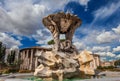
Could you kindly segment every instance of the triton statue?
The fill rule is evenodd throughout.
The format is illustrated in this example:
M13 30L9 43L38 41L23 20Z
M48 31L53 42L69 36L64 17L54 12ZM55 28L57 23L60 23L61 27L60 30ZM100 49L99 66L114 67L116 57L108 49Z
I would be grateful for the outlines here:
M60 12L60 13L53 14L49 15L48 16L43 18L43 23L51 32L53 36L54 41L55 43L52 51L43 51L37 54L38 61L40 64L35 70L34 75L39 77L45 79L45 81L52 81L52 79L56 79L60 81L62 81L64 77L65 78L71 78L77 75L78 76L80 76L80 72L81 68L80 68L82 65L82 69L83 67L85 71L89 71L85 69L89 68L84 68L84 66L87 67L84 64L91 62L92 58L88 52L84 52L81 54L78 53L77 50L73 44L72 46L72 41L73 35L75 31L76 28L80 26L82 22L81 21L78 17L69 13ZM65 41L61 42L59 36L60 38L60 34L65 34ZM86 64L88 65L90 64Z
M43 19L43 23L51 32L52 33L55 44L53 50L54 51L61 51L59 50L64 51L72 51L72 48L74 48L73 44L72 46L72 41L73 35L75 31L75 29L81 25L81 20L76 16L69 13L59 12L61 13L53 14L52 14L44 18ZM60 42L60 38L59 40L60 34L65 34L66 39L65 40L64 42Z

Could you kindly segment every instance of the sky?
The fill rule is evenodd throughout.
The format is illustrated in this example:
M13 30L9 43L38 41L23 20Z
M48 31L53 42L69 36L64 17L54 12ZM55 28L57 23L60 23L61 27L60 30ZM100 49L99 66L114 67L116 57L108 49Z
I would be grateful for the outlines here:
M9 48L18 48L20 49L28 47L36 46L47 47L52 47L47 45L47 42L52 39L52 38L51 34L47 28L45 28L41 21L43 20L41 19L50 14L51 14L63 11L63 12L68 13L68 12L72 14L77 15L82 21L82 25L78 28L76 30L73 39L73 44L76 45L77 49L80 51L85 50L85 49L101 56L101 60L111 60L120 59L120 14L119 16L120 10L120 0L0 0L0 41L1 41Z

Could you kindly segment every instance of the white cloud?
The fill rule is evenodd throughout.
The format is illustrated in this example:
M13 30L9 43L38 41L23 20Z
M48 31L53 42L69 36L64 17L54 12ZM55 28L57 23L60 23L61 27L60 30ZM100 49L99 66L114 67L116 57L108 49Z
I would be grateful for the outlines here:
M104 6L106 7L101 7L101 8L94 12L95 16L95 17L104 18L105 18L111 15L116 11L119 9L120 5L119 4L120 2L116 3L112 3L111 5Z
M67 0L41 0L40 4L44 4L44 7L45 5L48 9L49 10L54 11L52 10L61 9L63 10L64 6L69 2L71 1Z
M93 52L106 52L110 51L110 46L104 46L106 47L98 46L94 46L92 49Z
M120 58L120 54L116 56L116 58Z
M97 54L103 57L115 57L116 55L110 52L98 52L94 53Z
M83 34L85 34L85 36L82 38L81 39L78 38L80 42L84 43L86 45L96 44L97 42L96 42L97 41L96 38L100 34L100 31L97 31L97 30L90 30L90 29L85 30L85 31L83 30L82 31L84 31ZM80 30L79 32L81 32ZM89 30L89 31L88 31Z
M4 3L4 7L0 7L0 32L10 32L14 33L18 35L31 36L31 34L35 34L37 30L41 28L42 29L44 29L42 24L41 21L43 17L49 14L54 12L55 10L59 9L63 9L66 3L67 5L68 1L66 0L50 0L52 1L48 0L44 0L38 1L39 2L35 4L34 2L36 1L32 0L19 0L21 1L15 0L5 0ZM55 4L58 3L60 4Z
M85 44L78 42L74 42L73 44L75 45L78 50L84 50L86 46L85 45Z
M115 47L117 48L113 48L113 52L120 52L120 46Z
M34 37L37 41L37 43L41 44L42 42L38 41L45 38L46 38L46 36L40 35L40 30L38 34L38 32L39 28L41 31L45 31L46 28L44 28L42 23L41 21L43 17L48 15L49 14L50 14L59 9L62 10L64 9L65 5L69 2L71 2L68 0L39 0L41 1L33 0L4 0L4 4L2 3L0 3L2 6L0 8L0 32L10 32L15 34L16 35L30 36ZM71 1L75 1L79 2L82 6L87 6L87 5L90 0L71 0ZM39 34L40 37L36 36ZM45 35L46 35L46 33L42 33ZM48 36L51 36L47 34L48 35L47 37L48 39ZM48 33L47 29L46 32ZM37 39L40 38L39 40Z
M87 6L89 1L91 0L79 0L79 3L84 6Z
M107 32L104 32L97 36L96 41L97 39L98 43L107 43L111 42L118 37L114 34L114 33L106 31Z
M41 44L39 45L43 44L47 45L47 42L51 40L52 38L52 37L50 33L47 29L42 29L44 30L37 30L37 33L31 36L36 40L37 40L36 44Z
M116 55L110 52L107 52L107 56L111 57L115 57Z
M107 58L105 57L100 57L101 62L103 62L107 60Z
M40 28L41 20L43 17L44 16L45 16L59 9L63 10L65 6L68 2L71 2L68 0L45 0L37 1L39 2L35 4L34 2L36 1L32 0L19 0L21 1L15 0L5 0L4 3L4 7L0 8L0 28L2 32L5 31L5 32L7 31L12 32L17 34L28 35L33 34ZM79 0L79 3L82 5L88 5L86 4L90 1L88 0ZM73 1L78 1L76 0L70 0Z
M35 33L37 29L38 30L39 29L40 21L41 18L44 14L45 9L47 10L43 5L39 5L25 2L20 2L22 3L12 1L8 3L7 1L6 6L7 4L6 9L7 7L9 11L6 10L2 8L0 8L0 25L1 23L0 28L1 30L0 31L3 32L12 32L16 34L23 35L30 35Z
M119 23L118 27L112 29L115 33L120 34L120 25Z
M94 19L91 25L92 25L98 21L102 19L106 20L104 19L106 18L107 19L108 18L118 10L120 6L119 3L120 5L120 1L116 2L118 3L110 3L104 6L103 6L97 10L93 12L95 13L93 13L94 15Z
M0 41L4 43L2 44L5 44L8 48L17 47L21 46L22 45L20 41L18 40L17 40L11 36L5 33L0 33Z
M105 57L106 56L106 52L93 52L96 54L101 55L99 56L104 56Z

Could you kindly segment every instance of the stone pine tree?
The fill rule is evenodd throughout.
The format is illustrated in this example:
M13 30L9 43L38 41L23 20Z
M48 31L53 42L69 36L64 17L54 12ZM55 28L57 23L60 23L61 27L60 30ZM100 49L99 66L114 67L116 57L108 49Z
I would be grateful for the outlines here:
M0 42L0 69L1 69L3 65L4 67L5 61L4 63L5 57L6 46L2 44L4 43Z

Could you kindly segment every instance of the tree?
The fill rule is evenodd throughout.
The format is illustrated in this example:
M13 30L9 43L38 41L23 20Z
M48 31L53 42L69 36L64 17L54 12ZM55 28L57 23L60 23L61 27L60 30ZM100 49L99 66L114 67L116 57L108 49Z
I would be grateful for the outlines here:
M10 54L8 54L7 61L7 65L10 70L11 68L11 71L18 71L20 67L20 64L23 62L19 59L14 58L16 57L16 50L11 50Z
M48 45L56 44L55 43L53 39L49 41L48 40ZM65 41L65 39L60 39L61 42Z
M13 49L10 54L9 54L7 58L7 62L9 66L14 65L15 59L15 51Z
M0 70L2 68L3 64L5 64L4 60L5 60L6 47L5 44L4 46L2 42L0 42Z
M118 60L116 60L114 64L116 66L120 67L120 59Z

